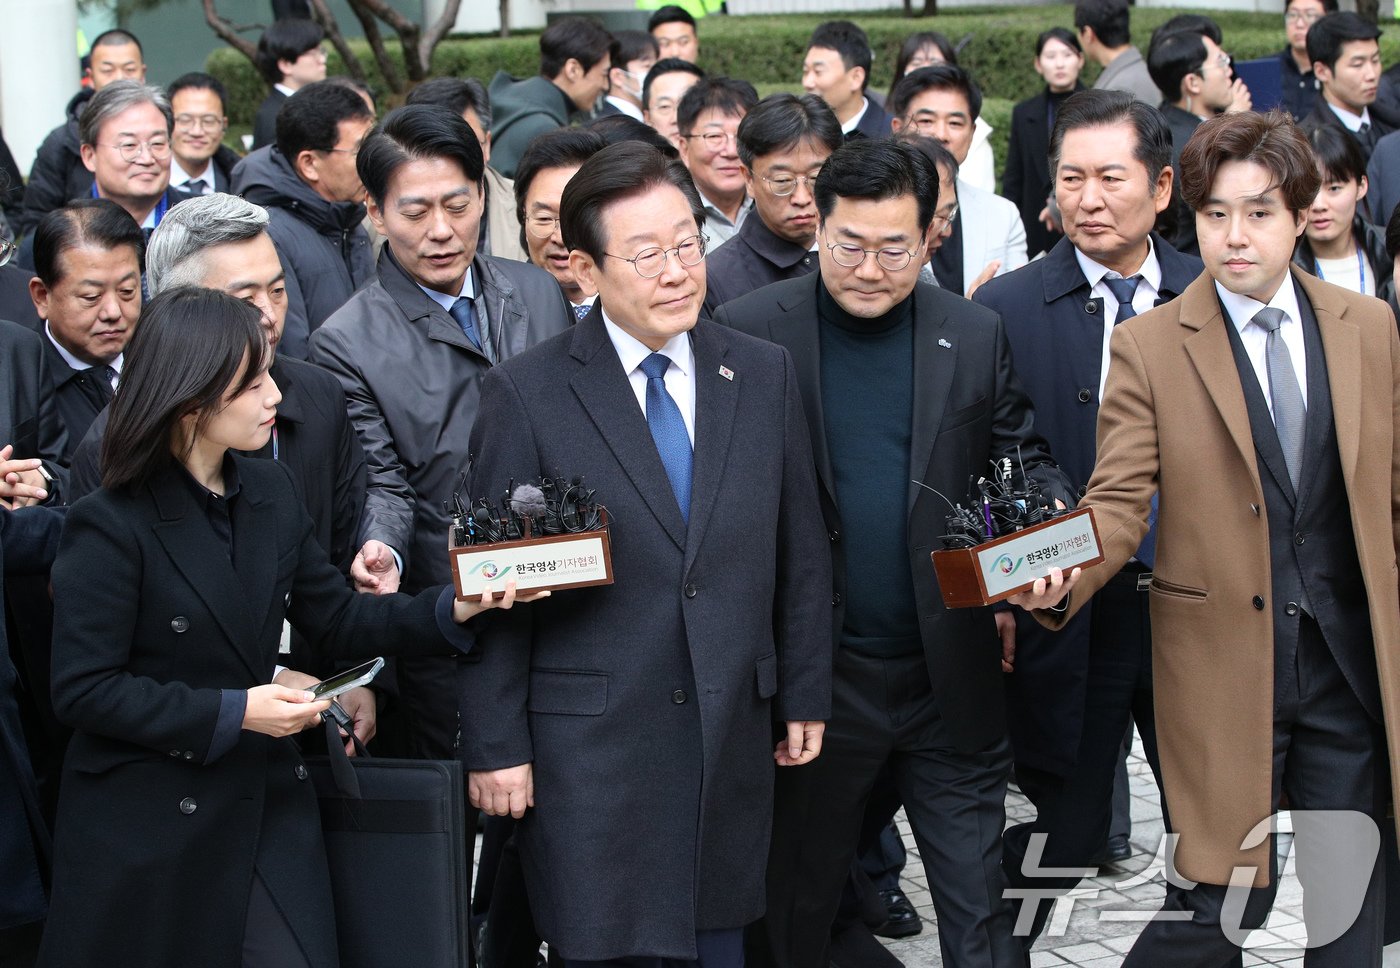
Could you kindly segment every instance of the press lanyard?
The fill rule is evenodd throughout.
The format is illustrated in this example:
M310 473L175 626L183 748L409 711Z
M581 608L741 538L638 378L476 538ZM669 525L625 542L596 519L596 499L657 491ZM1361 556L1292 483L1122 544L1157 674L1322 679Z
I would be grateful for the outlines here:
M1365 264L1361 247L1358 242L1356 249L1359 277L1359 287L1358 292L1364 295L1366 279ZM1314 259L1316 277L1320 280L1325 281L1325 277L1319 261Z

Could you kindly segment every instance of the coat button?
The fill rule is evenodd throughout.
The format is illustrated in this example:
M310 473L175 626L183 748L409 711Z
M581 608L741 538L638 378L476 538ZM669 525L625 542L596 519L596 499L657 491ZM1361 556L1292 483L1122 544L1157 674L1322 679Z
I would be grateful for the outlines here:
M694 583L687 583L684 587L684 593L685 597L693 599L697 596L698 590Z
M1255 516L1260 516L1260 506L1251 502L1250 507Z
M182 633L188 630L189 626L189 620L184 616L176 616L171 620L170 625L171 629L177 633Z
M193 761L195 757L194 751L185 751L183 754L183 758L187 761Z
M1265 606L1265 602L1262 597L1257 595L1252 598L1252 603L1256 610L1263 610Z
M299 764L294 768L294 773L297 779L303 781L307 779L308 775L308 771L304 764Z
M842 601L842 596L838 593L834 593L832 599L832 606L839 606Z
M1086 388L1081 388L1078 392L1078 400L1082 403L1088 403L1092 398L1092 393L1090 389Z
M1301 546L1305 544L1305 534L1301 533L1295 534L1295 545Z
M177 750L172 750L168 752L171 757L178 758L181 756L181 751Z
M1087 485L1081 484L1078 488L1077 492L1079 497L1082 498L1087 494Z
M1291 617L1296 616L1299 611L1299 606L1293 602L1288 602L1285 607L1285 614Z
M181 800L179 804L179 808L182 813L186 815L191 815L197 810L197 802L192 798L187 797Z
M673 692L671 698L674 703L679 705L685 703L688 697L685 691L677 689Z
M1093 314L1097 313L1099 307L1097 301L1091 300L1085 303L1084 309L1086 313Z
M830 542L834 543L840 540L840 535L839 531L833 530L829 532L829 538Z

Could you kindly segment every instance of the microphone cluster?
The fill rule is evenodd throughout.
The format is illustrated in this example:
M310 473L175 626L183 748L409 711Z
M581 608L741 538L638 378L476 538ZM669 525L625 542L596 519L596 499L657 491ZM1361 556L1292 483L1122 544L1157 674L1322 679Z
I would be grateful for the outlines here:
M1038 483L1022 474L1018 478L1013 477L1010 458L993 461L991 476L969 481L969 496L966 505L949 503L950 511L945 520L946 533L941 537L945 549L972 548L990 541L1049 521L1063 513L1055 508L1052 499L1041 492Z
M595 501L595 491L585 487L581 475L571 478L543 478L536 482L517 483L512 479L498 504L485 497L464 500L460 492L454 492L452 500L444 504L451 519L451 537L454 548L551 536L607 530L606 508Z

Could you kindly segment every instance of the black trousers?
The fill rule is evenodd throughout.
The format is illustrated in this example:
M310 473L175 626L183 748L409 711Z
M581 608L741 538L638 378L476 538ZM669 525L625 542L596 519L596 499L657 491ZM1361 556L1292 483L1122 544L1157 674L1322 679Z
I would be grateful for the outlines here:
M660 958L627 958L602 961L589 961L563 960L564 968L744 968L744 932L742 928L699 931L696 937L698 958L694 961Z
M923 655L884 660L838 648L834 663L833 708L820 757L809 765L777 771L773 840L768 873L768 903L763 934L777 968L827 968L830 930L856 850L867 799L881 769L888 763L920 850L936 910L943 963L950 968L998 968L1022 964L1024 956L1011 934L1012 912L1003 895L1005 884L1000 862L1005 793L1011 760L1005 739L975 754L955 751L933 695Z
M1155 774L1159 772L1152 691L1150 625L1147 592L1138 590L1140 570L1130 566L1111 579L1092 601L1090 646L1082 730L1074 771L1065 777L1017 764L1017 782L1038 811L1035 821L1008 828L1003 841L1003 862L1008 883L1015 889L1066 892L1081 880L1075 876L1028 876L1022 868L1032 836L1043 838L1042 868L1088 869L1105 844L1112 822L1115 779L1122 759L1124 734L1135 719L1143 739L1145 752ZM1034 897L1016 901L1020 939L1028 951L1042 931L1053 902Z
M1336 821L1308 823L1308 811L1355 811L1383 824L1389 786L1386 747L1380 725L1366 714L1330 652L1315 621L1303 615L1294 667L1276 676L1272 801L1275 811L1284 793L1294 814L1296 866L1304 892L1304 918L1311 934L1341 893L1330 875L1339 867L1350 872L1360 900L1360 913L1336 941L1306 950L1303 963L1308 968L1379 968L1382 959L1385 895L1382 863L1375 858L1355 858L1354 842ZM1236 962L1240 950L1221 925L1252 928L1264 923L1278 887L1276 851L1272 855L1269 886L1246 891L1243 905L1233 902L1224 886L1201 883L1191 889L1171 888L1162 912L1183 914L1180 920L1155 920L1147 925L1123 964L1125 968L1211 968Z

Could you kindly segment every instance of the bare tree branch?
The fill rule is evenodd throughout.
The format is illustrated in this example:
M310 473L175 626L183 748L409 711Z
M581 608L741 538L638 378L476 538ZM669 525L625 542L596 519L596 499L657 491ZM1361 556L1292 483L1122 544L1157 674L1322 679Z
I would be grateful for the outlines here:
M386 49L378 21L364 0L348 0L349 5L361 24L365 37L381 73L390 90L397 94L402 94L406 87L402 75Z
M309 0L315 21L321 26L344 63L351 76L362 83L366 81L365 73L362 65L345 39L336 19L330 10L325 0Z
M216 8L216 0L203 0L203 8L206 21L215 34L225 42L236 49L251 61L255 61L256 51L256 45L239 34L234 30L230 21L219 14Z
M446 0L442 14L435 23L428 28L418 45L418 58L425 76L431 73L431 61L433 52L438 44L443 39L456 23L461 0Z

